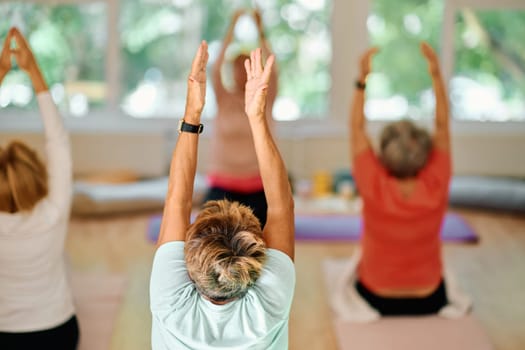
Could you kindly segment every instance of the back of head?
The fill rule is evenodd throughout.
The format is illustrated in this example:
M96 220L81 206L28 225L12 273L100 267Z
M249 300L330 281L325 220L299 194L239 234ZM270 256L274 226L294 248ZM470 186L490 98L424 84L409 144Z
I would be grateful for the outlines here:
M47 195L48 191L47 171L45 166L34 151L23 143L18 141L14 141L9 144L6 149L0 149L0 211L14 213L21 211L29 211L43 198Z
M392 175L398 178L406 178L415 176L425 165L432 147L432 142L429 134L426 130L419 128L413 123L407 120L403 120L389 124L382 131L380 142L380 157L383 164Z
M207 202L188 231L185 247L185 258L189 274L200 293L214 301L225 301L243 296L259 277L266 257L265 246L259 221L249 208L238 203L221 200Z

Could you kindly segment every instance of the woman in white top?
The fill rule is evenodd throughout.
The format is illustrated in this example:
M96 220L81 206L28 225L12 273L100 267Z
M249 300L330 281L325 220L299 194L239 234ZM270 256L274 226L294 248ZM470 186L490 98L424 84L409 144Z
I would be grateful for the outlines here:
M203 128L200 119L205 97L206 81L207 44L203 41L193 62L188 84L188 95L184 117L172 159L168 191L160 233L152 270L150 286L150 299L152 315L152 349L240 349L282 350L288 348L288 321L295 286L294 253L294 219L293 200L285 166L271 134L266 115L266 97L274 57L270 56L264 69L260 49L252 52L250 58L245 61L247 76L245 99L245 110L251 130L268 205L266 224L263 229L252 211L241 203L224 200L207 202L193 224L190 224L193 186L196 169L199 132Z
M11 59L13 55L19 67L28 73L36 93L45 129L45 150L47 158L47 166L40 160L35 152L22 142L14 141L0 149L0 349L76 349L79 333L70 289L68 284L64 259L64 242L66 236L71 202L72 184L72 166L70 152L69 138L34 57L25 39L16 28L12 28L7 35L0 57L0 82L11 68ZM12 41L17 46L11 50Z

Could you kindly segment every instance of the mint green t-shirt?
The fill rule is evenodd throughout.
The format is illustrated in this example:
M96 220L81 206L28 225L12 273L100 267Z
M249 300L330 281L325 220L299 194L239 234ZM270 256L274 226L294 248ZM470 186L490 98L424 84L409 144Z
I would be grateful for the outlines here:
M152 350L179 349L214 349L243 350L254 349L269 350L273 349L278 350L288 349L288 322L295 286L295 271L293 261L285 254L275 249L267 249L267 260L260 277L243 297L223 305L216 305L202 297L188 275L184 258L184 242L176 241L163 244L156 252L152 269L150 285L150 304L152 315Z

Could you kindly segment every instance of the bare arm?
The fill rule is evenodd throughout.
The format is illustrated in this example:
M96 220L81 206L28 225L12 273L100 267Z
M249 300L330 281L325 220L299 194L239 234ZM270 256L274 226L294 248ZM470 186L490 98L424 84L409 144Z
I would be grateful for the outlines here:
M227 91L222 82L221 70L224 63L225 55L227 49L233 39L233 35L235 26L239 18L243 12L242 10L239 10L234 13L226 34L223 40L221 48L218 56L213 66L212 73L212 82L214 89L214 91L217 97L217 101L220 101L220 95L223 95L227 93Z
M267 102L268 118L272 118L271 112L276 98L278 93L278 68L276 60L275 60L271 71L270 78L268 85ZM256 9L254 12L254 19L258 30L259 36L259 41L262 51L263 58L268 58L272 53L271 48L265 34L260 10Z
M69 209L71 201L73 176L71 153L69 135L64 126L62 119L50 94L49 94L47 85L42 73L39 68L36 60L27 42L21 33L16 28L12 28L12 37L16 44L16 48L12 50L18 66L28 74L31 80L36 93L44 126L46 142L45 146L46 148L49 191L48 198L59 210L69 213Z
M352 159L364 151L371 147L369 139L366 130L366 118L364 113L365 93L364 87L361 88L355 87L350 112L350 121L351 153ZM377 51L376 47L367 50L361 58L360 65L360 74L358 81L364 86L366 83L366 79L370 71L371 63L371 59Z
M424 42L421 45L421 50L428 63L428 67L432 80L435 96L436 103L435 120L435 125L434 146L439 149L446 151L450 151L450 122L448 97L447 94L440 70L438 58L431 46Z
M10 70L11 68L11 57L10 46L12 35L13 29L11 29L8 33L4 42L2 50L0 53L0 85L4 78Z
M186 241L186 232L190 224L194 180L196 172L198 142L199 134L181 131L177 140L171 163L167 197L165 203L163 217L158 240L158 246L171 241ZM190 124L199 125L202 111L205 103L206 83L206 66L208 58L207 44L203 41L200 45L194 58L188 80L188 88L184 121Z
M266 99L271 70L274 62L274 55L269 57L263 69L261 48L251 52L250 60L246 60L245 65L247 73L247 79L245 97L245 111L248 117L253 136L255 148L268 206L267 219L263 234L267 247L279 250L287 254L293 261L294 255L294 204L286 169L283 160L271 134L266 115Z

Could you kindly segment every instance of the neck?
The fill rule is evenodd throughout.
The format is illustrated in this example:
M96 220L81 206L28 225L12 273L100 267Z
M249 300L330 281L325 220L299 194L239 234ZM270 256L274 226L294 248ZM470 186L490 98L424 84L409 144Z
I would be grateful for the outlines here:
M233 301L238 298L233 298L225 300L220 301L214 300L204 295L203 296L204 298L212 303L216 305L224 305L229 303Z

